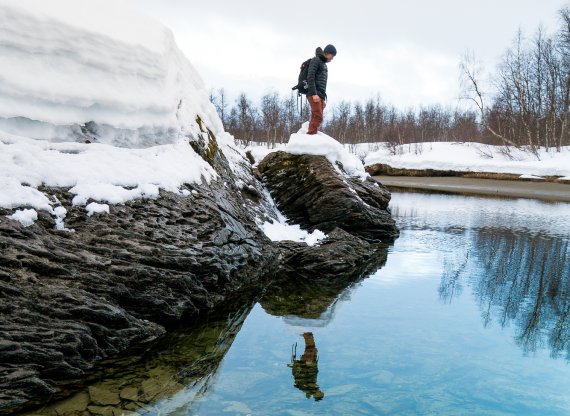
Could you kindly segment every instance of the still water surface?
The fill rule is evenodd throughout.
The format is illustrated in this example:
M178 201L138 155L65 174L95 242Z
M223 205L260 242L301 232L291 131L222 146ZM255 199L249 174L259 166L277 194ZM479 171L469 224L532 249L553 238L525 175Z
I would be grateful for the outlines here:
M222 362L206 393L197 398L187 390L157 405L159 409L170 414L258 414L263 415L354 414L523 414L550 415L570 413L570 301L569 204L551 204L524 199L507 200L419 193L394 193L391 208L402 232L400 237L390 249L386 265L369 277L344 289L318 319L289 316L275 316L266 312L262 302L254 306ZM292 359L292 346L297 343L297 363L305 351L304 333L311 333L318 352L317 387L311 385L311 369L307 370L306 383L296 381ZM313 354L308 335L308 353Z
M346 282L328 286L306 283L268 291L261 300L223 320L209 323L191 333L182 334L137 371L146 375L130 373L103 383L120 392L123 405L126 401L125 389L140 395L158 391L154 401L130 405L140 413L172 415L462 415L570 415L570 203L549 203L520 199L497 199L394 191L391 208L402 234L389 249L385 265L357 282ZM155 372L155 382L147 378Z

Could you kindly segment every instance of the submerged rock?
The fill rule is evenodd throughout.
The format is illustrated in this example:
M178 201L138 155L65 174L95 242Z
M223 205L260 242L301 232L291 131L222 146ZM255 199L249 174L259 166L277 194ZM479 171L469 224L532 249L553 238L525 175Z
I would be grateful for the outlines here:
M342 165L337 162L337 166L333 166L324 156L306 155L294 155L282 151L268 154L260 163L258 169L278 206L291 221L312 231L316 229L328 233L338 228L371 242L389 241L398 236L398 230L387 208L391 194L382 186L372 179L351 178L342 173Z

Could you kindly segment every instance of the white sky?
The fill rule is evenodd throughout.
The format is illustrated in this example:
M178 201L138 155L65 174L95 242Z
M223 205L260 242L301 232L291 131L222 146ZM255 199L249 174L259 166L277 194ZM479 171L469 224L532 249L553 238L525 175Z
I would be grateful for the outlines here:
M330 103L334 104L343 99L364 101L379 94L383 102L402 108L438 103L447 106L455 106L459 95L458 64L463 54L470 49L481 60L486 71L492 71L520 27L527 36L533 35L539 24L543 24L549 33L559 27L557 12L561 7L570 5L569 0L434 0L430 1L392 0L291 0L275 2L264 0L223 1L219 0L132 0L138 7L173 30L179 46L197 69L209 88L224 88L232 100L242 91L257 103L265 92L276 91L283 97L288 96L297 78L300 63L314 54L315 47L333 43L339 54L329 66L329 82L327 88Z

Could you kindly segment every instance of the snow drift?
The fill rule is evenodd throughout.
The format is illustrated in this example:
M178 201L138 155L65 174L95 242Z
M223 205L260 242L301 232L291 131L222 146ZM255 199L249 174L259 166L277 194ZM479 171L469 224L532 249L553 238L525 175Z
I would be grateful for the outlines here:
M71 141L81 139L127 147L145 147L158 144L172 143L180 136L200 133L195 118L199 113L207 126L216 133L222 130L221 122L211 107L201 78L178 48L170 30L133 9L124 1L103 0L95 2L67 0L44 1L38 0L0 0L0 55L2 59L2 75L0 79L0 130L22 136L53 141Z
M35 210L45 210L54 216L60 229L64 229L65 208L46 188L65 187L74 195L73 205L88 205L87 214L106 213L106 209L94 210L92 203L123 203L133 199L158 197L160 189L187 195L188 191L179 189L184 184L208 181L217 176L213 168L195 152L187 142L210 136L210 132L223 138L219 144L225 149L231 147L200 76L176 45L171 31L130 7L126 1L101 0L94 2L80 2L72 0L0 0L0 55L2 59L2 73L0 77L0 208L24 208L10 217L29 227L37 217Z

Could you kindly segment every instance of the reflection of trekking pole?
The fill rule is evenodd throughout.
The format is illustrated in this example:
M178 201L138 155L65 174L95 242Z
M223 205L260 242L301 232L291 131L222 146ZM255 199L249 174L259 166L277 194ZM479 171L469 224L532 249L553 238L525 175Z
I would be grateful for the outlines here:
M291 363L293 363L296 358L296 352L297 346L297 342L295 342L295 343L292 347L291 359Z

